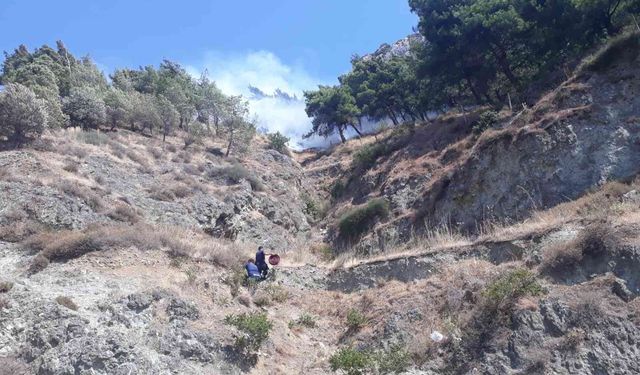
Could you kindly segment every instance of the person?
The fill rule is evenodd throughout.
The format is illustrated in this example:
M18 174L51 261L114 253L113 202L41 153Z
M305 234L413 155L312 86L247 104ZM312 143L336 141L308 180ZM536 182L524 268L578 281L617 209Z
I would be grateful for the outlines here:
M255 257L255 263L262 277L265 278L267 277L269 270L269 268L266 261L266 255L262 246L259 246L258 250Z
M248 259L245 265L245 268L247 273L247 277L251 279L259 279L261 278L261 274L258 268L252 259Z

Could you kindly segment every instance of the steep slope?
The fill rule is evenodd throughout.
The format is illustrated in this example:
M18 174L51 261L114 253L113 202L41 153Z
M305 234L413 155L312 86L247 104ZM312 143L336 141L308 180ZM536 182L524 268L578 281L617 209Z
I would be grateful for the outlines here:
M391 204L392 214L388 220L370 229L367 234L357 240L357 251L370 254L382 251L419 233L445 227L458 231L475 234L494 223L512 223L527 218L533 210L547 208L576 198L610 180L629 180L640 172L639 103L636 94L640 87L637 65L637 35L632 35L619 51L608 53L618 47L610 47L597 56L610 62L602 66L594 63L544 97L532 108L515 113L500 112L498 122L479 136L473 130L479 115L488 109L478 109L470 113L446 116L414 128L398 129L361 140L353 140L322 157L302 157L309 176L323 186L328 196L337 183L341 188L341 193L333 198L334 206L326 223L331 230L328 239L339 245L341 239L335 223L347 208L359 205L375 197L383 197ZM361 167L363 158L368 161L366 167Z

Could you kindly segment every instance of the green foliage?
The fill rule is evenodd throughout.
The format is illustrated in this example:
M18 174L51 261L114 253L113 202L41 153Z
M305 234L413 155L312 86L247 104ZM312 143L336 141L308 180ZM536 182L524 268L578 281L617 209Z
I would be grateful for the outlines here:
M238 350L251 353L257 351L268 337L273 325L268 319L265 313L251 313L247 314L243 313L238 315L233 314L225 316L225 323L234 327L240 331L240 335L235 335L235 345Z
M355 128L360 113L355 101L349 90L341 86L319 86L318 91L308 91L304 93L306 104L306 112L312 119L313 129L304 137L307 138L316 135L327 137L337 132L340 136L342 141L346 141L344 133L345 129L349 126Z
M71 126L78 126L84 129L97 129L99 125L103 124L106 120L106 107L100 93L95 89L91 87L78 87L72 89L69 96L64 98L63 103L63 110L65 114L69 116Z
M368 319L359 311L355 309L350 309L347 314L347 325L349 330L357 331L368 324Z
M277 133L272 133L267 135L269 142L269 148L277 151L286 155L287 151L287 145L290 140L289 138L279 132L275 132Z
M476 134L480 134L492 127L496 125L498 121L498 114L494 111L485 111L480 115L478 120L474 125L472 131Z
M225 176L232 182L236 184L240 183L243 180L247 180L251 186L254 191L264 191L266 187L259 178L254 175L254 174L241 164L235 161L232 165L218 170L217 173Z
M354 239L358 237L368 230L375 222L378 219L387 217L389 213L389 204L385 199L381 198L371 199L367 204L356 207L346 213L340 218L338 226L339 227L340 235L344 239Z
M537 281L535 274L527 269L521 268L507 273L498 278L486 287L483 294L490 306L497 308L508 306L519 298L527 295L536 296L541 294L545 291Z
M369 352L361 351L351 348L343 348L331 356L329 361L332 371L341 371L347 375L362 375L367 373L376 365L373 357Z
M395 345L385 352L379 353L377 357L378 371L381 374L399 374L404 372L411 364L410 356L407 350L403 347L399 345Z
M32 90L25 86L11 83L7 85L4 90L0 94L0 142L4 136L8 141L20 144L39 137L45 129L47 122L47 118L44 101L36 97Z

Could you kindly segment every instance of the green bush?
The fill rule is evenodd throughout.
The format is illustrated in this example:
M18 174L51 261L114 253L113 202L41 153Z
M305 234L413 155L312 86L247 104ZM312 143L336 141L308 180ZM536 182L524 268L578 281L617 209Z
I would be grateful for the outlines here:
M225 323L229 325L233 326L241 332L241 334L235 336L235 345L238 350L248 352L252 352L257 351L268 337L273 325L268 319L266 313L256 313L244 314L245 313L237 315L234 314L225 316Z
M367 170L373 167L377 159L385 153L386 149L385 145L381 143L362 146L353 156L352 165L353 169L363 170Z
M519 298L527 295L536 296L542 294L544 291L540 284L537 282L535 274L527 269L521 268L507 273L489 284L483 292L483 296L486 298L489 305L498 308L509 305L514 302Z
M478 134L482 133L488 129L496 125L498 121L498 114L494 111L484 111L479 117L479 118L474 125L472 129L473 133Z
M330 357L330 364L332 371L342 371L348 375L362 375L370 371L375 365L373 357L370 353L350 348L343 348Z
M410 365L410 356L407 350L403 347L399 345L393 345L389 351L380 353L377 357L378 371L381 374L399 374L404 372Z
M368 319L359 311L355 309L350 309L347 314L347 325L350 330L357 330L367 325Z
M269 142L269 148L277 151L283 154L287 154L287 145L290 139L279 132L275 132L277 133L272 133L267 135Z
M225 176L232 182L236 184L240 183L243 180L247 180L251 186L254 191L264 191L265 187L261 180L245 167L238 162L234 162L231 166L225 167L218 170L216 172Z
M353 239L358 237L368 230L375 222L378 219L387 217L389 213L389 205L387 201L381 198L377 198L370 201L365 205L357 207L349 211L342 216L339 221L339 226L340 236L345 239Z

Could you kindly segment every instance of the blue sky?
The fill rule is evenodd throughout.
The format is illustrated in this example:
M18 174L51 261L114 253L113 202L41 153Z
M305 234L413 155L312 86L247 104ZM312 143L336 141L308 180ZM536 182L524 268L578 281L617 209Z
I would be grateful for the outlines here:
M411 33L417 19L410 11L406 0L336 0L222 1L186 0L132 1L118 0L98 1L62 0L54 1L2 0L0 4L0 50L10 51L20 44L33 48L45 44L53 45L60 38L75 55L90 55L107 73L117 67L157 64L164 58L180 62L194 74L206 69L226 92L246 94L247 83L256 86L268 93L279 87L296 95L318 84L335 82L337 76L349 70L349 59L353 53L363 54L375 50L381 43L394 41ZM297 107L296 122L305 120ZM290 124L282 129L299 128L303 125ZM263 124L271 129L279 124ZM289 117L285 110L280 117ZM271 103L263 103L262 107L269 107Z

